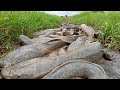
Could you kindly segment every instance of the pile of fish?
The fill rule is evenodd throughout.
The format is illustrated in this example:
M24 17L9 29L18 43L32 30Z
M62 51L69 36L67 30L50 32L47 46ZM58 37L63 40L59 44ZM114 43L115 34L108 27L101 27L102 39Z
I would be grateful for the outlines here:
M0 78L3 79L120 79L120 54L113 51L108 51L104 49L104 46L96 39L98 38L100 33L99 31L95 31L92 27L85 25L87 24L76 25L67 23L63 23L59 28L43 30L34 33L35 38L30 39L30 38L24 35L20 35L20 39L23 45L15 50L9 54L5 56L0 59L0 64L1 64L5 63L0 73Z

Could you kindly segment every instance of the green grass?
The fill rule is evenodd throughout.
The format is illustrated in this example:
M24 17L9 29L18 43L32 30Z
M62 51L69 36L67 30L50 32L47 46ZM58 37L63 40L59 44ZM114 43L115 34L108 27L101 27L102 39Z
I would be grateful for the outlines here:
M92 26L95 30L101 30L102 32L100 39L102 43L105 43L106 38L110 36L113 38L112 42L111 42L109 47L111 48L109 49L120 49L120 12L118 11L110 11L112 12L107 13L109 12L105 13L107 12L103 13L105 12L83 12L79 14L72 16L68 18L68 21L74 24L79 24L79 25L84 23L85 24Z
M18 45L19 45L20 41L19 39L19 35L22 34L26 35L31 38L33 37L33 33L37 31L43 30L49 28L53 28L59 26L65 19L55 15L50 15L43 12L33 11L0 11L0 49L0 56L2 56L9 53ZM83 12L77 15L72 16L68 17L68 21L74 24L79 24L79 25L84 23L91 26L96 30L101 30L102 32L102 33L99 39L103 43L105 43L106 38L110 36L113 38L112 42L111 42L109 47L112 49L119 49L120 47L120 12L118 11L112 11L108 13L98 12L92 12L88 11L90 12ZM2 46L3 49L1 49Z
M15 45L19 45L20 40L19 39L19 35L22 34L27 35L27 36L32 38L33 37L33 33L37 31L43 30L44 29L57 27L59 25L63 22L63 19L61 17L54 15L50 15L43 12L33 11L0 11L0 47L5 47L7 53L8 53L12 50L14 49ZM0 57L3 54L1 50L0 55L1 53Z

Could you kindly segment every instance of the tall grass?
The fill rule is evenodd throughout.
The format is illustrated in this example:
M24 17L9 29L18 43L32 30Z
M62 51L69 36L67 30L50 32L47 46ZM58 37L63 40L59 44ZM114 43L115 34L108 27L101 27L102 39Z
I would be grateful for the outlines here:
M33 33L37 31L43 30L49 28L53 28L59 26L62 22L66 20L65 18L62 18L58 16L54 15L50 15L43 12L33 11L0 11L0 56L7 53L11 52L20 42L19 37L20 34L24 34L31 38L33 37ZM91 26L96 30L101 30L102 32L101 37L99 38L102 43L105 43L106 37L107 39L110 35L113 39L112 38L112 42L110 42L110 48L113 49L119 49L120 47L120 12L118 11L114 11L103 13L105 12L92 12L88 11L90 12L83 12L77 15L72 16L68 17L67 21L68 21L74 24L79 24L79 25L84 23Z
M0 11L0 49L5 48L5 50L9 51L14 49L15 45L19 45L20 39L19 41L19 36L20 34L24 34L28 36L29 37L33 37L33 33L37 31L43 30L48 28L52 28L56 27L63 22L63 19L61 17L54 15L50 15L43 12L33 11Z
M79 24L79 25L84 23L93 27L94 27L95 30L101 30L102 32L100 39L104 44L106 39L106 38L111 37L113 38L111 44L110 42L110 46L108 46L112 49L119 49L120 47L120 12L118 11L102 12L92 12L88 11L90 12L83 12L77 15L72 16L68 18L70 20L68 21L75 24Z

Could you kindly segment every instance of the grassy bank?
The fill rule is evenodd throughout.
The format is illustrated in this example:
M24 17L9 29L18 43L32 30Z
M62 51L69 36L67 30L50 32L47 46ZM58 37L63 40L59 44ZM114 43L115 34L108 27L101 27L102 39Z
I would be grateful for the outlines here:
M106 41L108 37L112 37L112 41L110 43L109 48L114 49L119 49L120 47L120 12L116 11L111 11L113 12L105 12L107 13L103 12L83 12L77 15L76 15L69 17L69 22L73 23L74 24L79 24L79 25L84 23L93 27L94 27L95 30L101 30L102 32L100 39L102 43L106 43Z
M53 28L59 26L62 22L66 20L65 18L62 18L58 16L54 15L50 15L43 12L31 11L32 12L28 11L0 11L0 56L1 56L10 52L19 45L20 41L19 39L19 35L22 34L26 35L31 38L33 37L33 33L37 31L43 30L49 28ZM105 44L108 37L112 37L112 41L108 44L111 44L108 46L112 49L120 49L120 12L116 12L114 11L112 12L107 13L101 12L83 12L77 15L72 16L68 17L68 21L74 24L79 24L79 25L84 23L93 27L94 27L95 30L101 30L102 32L101 37L99 38L101 42Z
M8 52L12 50L17 46L15 45L19 45L19 36L20 34L24 34L28 36L29 37L33 37L33 33L36 31L39 31L44 29L57 27L59 25L63 22L63 19L60 17L54 15L50 15L43 12L31 11L32 12L28 11L0 11L0 56L4 53L10 53Z

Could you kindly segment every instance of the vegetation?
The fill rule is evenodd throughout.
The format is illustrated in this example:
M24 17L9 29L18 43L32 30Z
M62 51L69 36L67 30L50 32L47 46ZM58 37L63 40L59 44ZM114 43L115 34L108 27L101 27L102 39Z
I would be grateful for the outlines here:
M43 30L49 28L53 28L58 26L65 20L66 20L65 18L54 15L50 15L43 12L33 11L0 11L0 56L4 56L2 55L7 54L12 50L18 46L20 42L19 37L20 34L22 34L26 35L31 38L33 37L33 33L37 31ZM93 27L94 27L95 30L102 30L101 37L99 38L101 42L105 44L107 42L105 42L108 37L112 37L112 41L110 43L109 47L112 49L120 49L120 13L119 11L103 12L95 11L83 12L77 15L72 16L68 17L68 21L74 24L79 24L79 25L84 23Z
M33 37L33 33L36 31L39 31L44 29L57 27L59 25L63 22L63 19L61 17L54 15L50 15L43 12L33 11L0 11L0 57L4 52L4 54L8 53L16 47L20 43L19 36L21 34L27 35L29 37Z
M112 39L109 45L109 48L114 49L119 49L120 47L120 12L118 11L101 12L97 11L99 12L95 11L96 12L91 11L93 12L83 12L77 15L76 15L69 17L69 22L76 24L80 24L79 25L84 23L93 27L94 27L95 30L101 30L102 32L101 36L100 38L101 42L105 44L107 42L105 42L108 37L112 37Z

